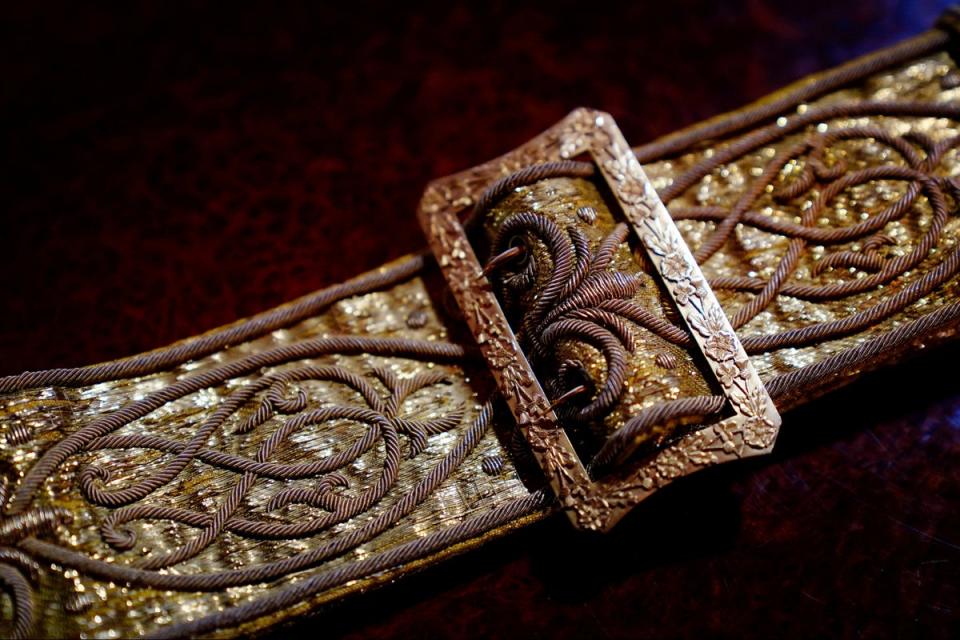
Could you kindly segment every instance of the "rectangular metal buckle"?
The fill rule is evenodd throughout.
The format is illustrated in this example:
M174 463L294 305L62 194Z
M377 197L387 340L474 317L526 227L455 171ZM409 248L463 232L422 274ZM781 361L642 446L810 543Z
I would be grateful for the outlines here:
M535 457L574 524L582 529L607 530L641 500L675 479L710 465L770 452L780 427L780 416L674 222L611 116L602 112L581 108L523 146L490 162L430 183L424 193L418 216L441 269L486 360L500 390ZM620 468L599 479L592 480L568 438L521 349L456 214L473 205L478 195L495 180L525 167L588 153L600 170L624 216L636 234L728 402L732 416L687 434L629 468ZM737 375L730 375L730 365L737 367Z

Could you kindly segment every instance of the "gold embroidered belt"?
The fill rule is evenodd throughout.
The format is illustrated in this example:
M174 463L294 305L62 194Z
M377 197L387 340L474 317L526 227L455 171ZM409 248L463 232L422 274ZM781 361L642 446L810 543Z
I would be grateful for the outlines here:
M953 338L960 319L960 155L960 71L950 51L957 14L949 11L933 31L796 84L760 102L640 147L630 148L610 114L583 108L510 154L428 185L418 214L433 254L411 256L251 318L149 353L90 367L30 372L0 379L0 568L6 636L230 636L255 632L562 510L579 529L607 530L646 497L692 471L772 450L784 411L916 350Z

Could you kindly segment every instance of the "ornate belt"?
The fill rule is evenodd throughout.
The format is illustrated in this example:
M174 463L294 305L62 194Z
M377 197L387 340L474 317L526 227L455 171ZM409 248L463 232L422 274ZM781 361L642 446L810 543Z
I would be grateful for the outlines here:
M632 149L608 113L580 108L540 136L500 158L428 185L418 215L433 253L409 257L240 322L140 355L82 368L29 372L0 379L0 505L0 578L6 634L17 636L235 635L256 632L354 592L361 591L562 510L577 528L606 531L651 493L696 470L772 451L784 412L916 351L954 338L959 322L960 71L950 53L957 13L947 12L938 29L798 83L761 102Z

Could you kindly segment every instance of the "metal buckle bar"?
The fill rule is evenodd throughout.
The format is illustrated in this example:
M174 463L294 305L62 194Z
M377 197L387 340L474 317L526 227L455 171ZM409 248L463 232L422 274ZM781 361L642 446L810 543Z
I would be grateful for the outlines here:
M779 429L780 416L674 222L611 116L602 112L581 108L523 146L490 162L428 184L417 214L441 269L507 403L535 457L574 524L583 529L606 530L613 526L628 510L668 482L707 466L771 451ZM456 214L473 204L483 189L497 179L525 167L544 162L575 157L588 153L600 170L624 216L636 234L728 402L733 415L680 438L629 469L619 468L601 479L592 480L562 427L521 349Z

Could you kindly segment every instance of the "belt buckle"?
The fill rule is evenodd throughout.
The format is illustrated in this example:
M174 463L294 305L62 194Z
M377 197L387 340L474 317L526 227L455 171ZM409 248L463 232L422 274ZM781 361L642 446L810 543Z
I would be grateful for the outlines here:
M771 452L781 423L779 414L683 238L611 115L582 107L526 144L492 161L428 184L417 213L434 255L495 380L533 454L574 525L587 530L608 530L636 504L677 478L711 465ZM621 465L601 478L591 478L551 407L504 314L457 214L472 205L486 186L507 174L539 163L572 158L587 153L599 169L621 213L644 248L663 286L676 308L727 401L729 416L679 438L634 465ZM735 376L720 373L734 362L740 372Z

